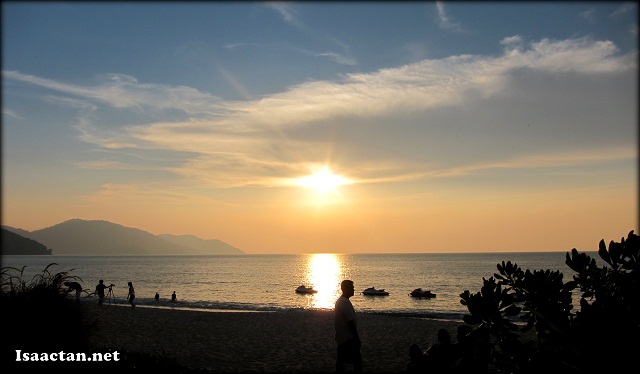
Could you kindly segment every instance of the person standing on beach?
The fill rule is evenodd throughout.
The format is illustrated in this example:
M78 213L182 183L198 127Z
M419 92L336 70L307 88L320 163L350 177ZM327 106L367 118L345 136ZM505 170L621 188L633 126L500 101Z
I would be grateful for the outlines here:
M355 310L349 298L354 295L355 290L353 281L344 279L341 283L342 294L335 303L335 338L337 346L336 373L344 373L345 363L354 364L354 373L362 373L362 360L360 351L361 343L357 329L356 315Z
M172 302L176 302L177 300L176 291L173 291L173 293L171 297Z
M128 292L128 298L129 302L134 309L135 305L133 302L135 298L135 293L134 288L132 284L132 282L128 282L129 289Z
M105 295L104 291L107 287L104 283L102 279L101 279L95 289L95 293L97 294L99 298L98 305L101 306L102 306L104 301Z

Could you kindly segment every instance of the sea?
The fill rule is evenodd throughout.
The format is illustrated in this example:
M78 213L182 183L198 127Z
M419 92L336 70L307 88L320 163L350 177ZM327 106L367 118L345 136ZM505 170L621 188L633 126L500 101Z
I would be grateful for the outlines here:
M469 311L460 302L460 294L467 290L473 293L479 292L484 280L497 273L497 264L508 261L530 270L558 270L563 273L565 283L573 278L574 272L565 264L566 252L502 252L498 253L343 254L290 254L268 255L259 254L206 256L77 256L63 255L41 256L2 256L2 268L13 267L12 274L20 274L23 281L29 282L45 270L52 274L63 272L78 277L84 289L80 302L97 303L97 297L91 294L101 278L106 285L114 284L105 301L106 305L127 305L128 282L132 282L135 290L137 306L212 311L276 312L302 310L331 310L340 294L340 282L344 279L354 280L356 292L351 300L357 312L423 317L447 320L460 320ZM411 297L408 293L417 288L431 291L437 297L428 299ZM389 296L365 296L360 291L370 287L387 291ZM318 292L314 294L299 294L294 291L300 285L311 286ZM587 252L593 259L600 260L596 252ZM176 302L171 302L171 294L175 291L177 298ZM573 294L575 302L580 296ZM159 301L153 297L159 293Z

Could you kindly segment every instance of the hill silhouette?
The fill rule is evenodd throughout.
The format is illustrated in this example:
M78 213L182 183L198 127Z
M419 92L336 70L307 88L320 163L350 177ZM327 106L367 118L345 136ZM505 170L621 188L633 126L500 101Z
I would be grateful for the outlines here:
M0 231L1 237L1 246L3 255L52 255L51 251L44 245L32 239L27 238L17 233L2 228Z
M192 235L182 235L162 234L157 236L163 239L176 244L200 250L206 253L213 252L220 254L242 254L243 252L236 248L224 242L217 239L205 240Z
M72 219L50 227L30 232L5 226L3 228L38 242L53 250L53 254L76 255L205 255L228 254L244 254L244 252L228 244L218 240L204 240L190 235L186 241L183 236L165 235L155 235L146 231L101 220L92 220Z

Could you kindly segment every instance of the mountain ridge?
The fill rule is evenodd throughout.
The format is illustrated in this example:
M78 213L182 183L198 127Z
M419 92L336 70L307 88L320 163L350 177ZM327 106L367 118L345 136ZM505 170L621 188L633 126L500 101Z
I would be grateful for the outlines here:
M36 241L18 233L5 229L4 226L0 229L1 237L1 242L2 254L11 255L52 255L51 250L44 245Z
M74 218L43 229L29 231L8 226L1 226L6 230L36 241L51 249L53 254L76 255L207 255L230 254L246 254L241 250L217 239L211 240L205 240L192 235L178 235L166 234L156 235L140 229L129 227L103 220L86 220Z

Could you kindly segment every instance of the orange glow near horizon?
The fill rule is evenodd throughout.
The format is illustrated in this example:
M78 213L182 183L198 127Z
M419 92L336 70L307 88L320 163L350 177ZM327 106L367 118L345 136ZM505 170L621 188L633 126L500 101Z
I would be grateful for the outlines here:
M500 199L478 186L473 186L473 195L465 189L447 189L430 186L428 192L408 194L387 185L355 183L338 187L339 191L321 197L312 189L288 182L284 188L248 188L225 192L232 195L231 201L201 197L162 200L151 192L124 189L92 198L47 201L26 195L20 198L3 200L3 225L31 231L43 229L73 218L89 220L102 220L156 234L192 235L205 240L220 240L249 254L365 253L569 251L573 248L580 250L597 250L598 241L619 240L631 230L639 231L637 211L638 201L636 183L629 177L623 187L569 188L554 190L501 192ZM609 215L600 212L617 212Z

